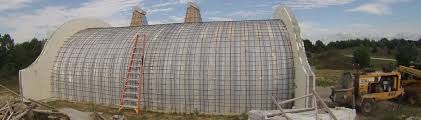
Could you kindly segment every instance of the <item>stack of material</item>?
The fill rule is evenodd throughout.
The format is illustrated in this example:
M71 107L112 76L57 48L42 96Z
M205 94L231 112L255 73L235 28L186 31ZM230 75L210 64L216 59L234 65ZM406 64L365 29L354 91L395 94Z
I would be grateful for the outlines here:
M249 112L249 119L252 120L332 120L330 119L337 120L354 120L356 116L356 112L355 109L350 109L342 107L330 108L327 105L315 90L311 90L313 91L309 94L291 99L282 101L281 102L277 101L275 97L272 96L272 101L277 105L278 109L279 110L265 111L253 110ZM312 101L313 105L314 103L314 107L295 109L285 109L281 106L287 103L296 101L301 99L308 98L313 98ZM318 104L316 103L320 103L320 107Z
M3 120L69 120L68 116L60 112L59 112L53 108L38 101L31 99L23 97L14 91L0 84L0 91L2 87L6 90L8 94L0 95L0 119ZM31 102L24 103L21 99L18 98L22 98ZM10 94L14 94L16 96L8 95Z
M280 112L277 110L266 111L256 110L251 110L253 111L249 111L248 116L249 114L249 120L287 120L287 118L281 116L267 117L278 113ZM356 117L356 113L355 109L351 109L342 107L337 107L335 108L330 108L330 109L336 117L340 120L354 120ZM315 111L310 111L293 113L289 113L289 111L295 111L297 110L289 109L285 109L286 115L293 120L316 120L316 116ZM332 119L328 113L319 113L322 111L318 111L317 117L318 119L317 120L330 120Z
M50 106L38 101L28 98L23 97L14 91L0 84L0 120L107 120L102 113L95 112L82 112L74 109L68 108L62 108L58 110ZM128 120L124 115L115 115L110 118L110 120ZM24 102L18 98L22 98L26 100L32 102ZM1 87L6 91L2 91Z
M47 110L37 106L36 104L30 103L25 103L18 101L13 101L9 100L7 101L0 101L0 116L1 120L26 120L45 119L64 120L69 120L68 116L65 115L59 112L52 110Z
M29 119L32 117L33 119L33 115L27 113L33 109L32 105L26 105L22 103L17 103L8 101L6 102L0 102L0 107L1 105L0 112L0 118L3 120L12 120L25 119Z

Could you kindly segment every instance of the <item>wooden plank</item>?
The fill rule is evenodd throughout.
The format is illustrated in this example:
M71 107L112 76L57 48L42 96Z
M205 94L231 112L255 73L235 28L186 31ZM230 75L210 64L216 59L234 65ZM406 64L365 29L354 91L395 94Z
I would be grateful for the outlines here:
M354 89L352 86L351 88L345 89L334 89L335 92L345 92L350 91Z
M325 109L330 115L334 120L338 120L335 115L334 115L332 111L330 111L329 107L328 107L321 97L314 91L316 90L312 90L313 93L316 97L317 98L321 101L322 102L320 102Z
M275 104L276 104L278 108L281 112L281 115L287 119L288 120L293 120L287 116L283 109L280 105L281 104L278 104L275 98L275 97L272 96L272 100L274 103Z
M6 87L0 84L0 88L1 87L14 94L17 96L21 97L21 98L25 99L34 103L50 109L57 111L55 108L48 105L42 103L38 101L34 100L33 99L24 97L24 96L17 93L10 89L9 89Z
M288 113L292 113L303 112L315 110L315 108L304 108L300 109L296 109L290 110L287 111L287 110L283 112ZM275 113L269 114L266 116L271 117L282 115L282 112L278 112L280 113Z
M314 94L309 94L307 95L302 96L295 98L291 99L279 102L279 104L284 104L290 102L292 102L296 100L308 97L312 96Z
M315 95L311 96L313 97L313 104L315 105L313 105L315 109L315 116L316 120L318 120L319 116L318 118L318 108L317 99Z

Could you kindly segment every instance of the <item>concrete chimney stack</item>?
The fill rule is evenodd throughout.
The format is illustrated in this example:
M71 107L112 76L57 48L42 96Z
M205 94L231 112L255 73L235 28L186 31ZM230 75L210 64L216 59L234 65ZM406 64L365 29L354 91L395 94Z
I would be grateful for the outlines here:
M133 13L131 22L130 26L137 27L145 25L148 25L146 17L146 12L138 7L134 7L133 9Z
M202 22L202 20L200 12L199 6L194 3L190 1L188 1L187 6L188 4L185 17L185 23L193 23Z

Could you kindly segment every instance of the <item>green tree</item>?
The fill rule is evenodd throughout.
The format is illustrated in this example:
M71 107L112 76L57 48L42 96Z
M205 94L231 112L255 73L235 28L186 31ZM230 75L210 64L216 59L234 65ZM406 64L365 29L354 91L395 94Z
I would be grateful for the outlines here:
M8 62L8 54L13 50L14 46L14 40L9 36L11 35L6 34L2 36L0 34L0 67L7 62Z
M15 66L16 66L13 60L14 56L13 51L15 46L14 45L14 41L11 37L10 35L6 34L2 36L0 36L0 77L3 77L1 78L8 76L8 75L13 73Z
M396 61L397 59L397 64L400 65L408 66L410 63L411 62L415 62L417 60L418 50L416 46L417 45L412 44L411 45L401 46L398 48L398 51L396 55L395 56Z
M371 52L373 53L377 53L378 51L378 49L375 45L373 48L372 46Z
M370 66L370 55L368 50L367 47L363 46L360 47L353 51L353 63L359 64L360 69L361 68L365 68Z
M324 51L326 46L325 45L321 40L317 40L315 44L315 48L317 52L320 52Z
M304 41L303 39L304 46L307 54L312 53L316 52L314 50L314 46L310 40L306 39Z
M17 66L18 69L22 69L25 68L31 64L38 56L41 53L43 45L42 41L37 40L39 39L34 38L29 42L24 42L20 44L16 45L14 52L17 56L14 57L14 61L16 62Z
M18 70L25 68L33 62L38 56L41 53L43 46L45 40L41 41L35 38L30 41L24 42L23 43L15 44L13 39L12 39L10 35L6 34L2 36L0 36L0 78L6 78L6 79L10 77L16 76L18 72Z
M7 55L14 47L14 41L15 40L11 39L10 35L6 34L2 36L0 34L0 61L1 59L0 64L3 60L4 63L4 60Z

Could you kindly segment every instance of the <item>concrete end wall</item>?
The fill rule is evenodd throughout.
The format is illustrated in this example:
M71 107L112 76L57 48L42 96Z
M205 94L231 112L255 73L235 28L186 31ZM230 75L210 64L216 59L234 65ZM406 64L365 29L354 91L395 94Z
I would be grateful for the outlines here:
M300 29L298 25L298 23L294 15L288 7L284 6L278 6L275 10L273 14L273 18L276 19L280 19L286 26L289 38L290 38L293 54L294 59L295 75L295 83L296 87L294 96L297 97L303 96L310 93L315 87L315 77L313 71L312 71L307 59L306 55L303 41L301 38L301 34ZM311 98L305 98L307 99L302 99L295 102L294 104L295 108L299 108L310 107L312 106L313 102Z
M37 100L47 99L52 97L51 92L51 78L54 61L57 55L60 48L69 37L81 30L89 28L104 27L110 27L110 25L102 21L96 19L87 18L83 19L78 19L69 21L62 25L50 36L48 40L44 46L43 50L36 60L32 64L26 68L19 71L19 78L21 94L26 97L31 98Z

